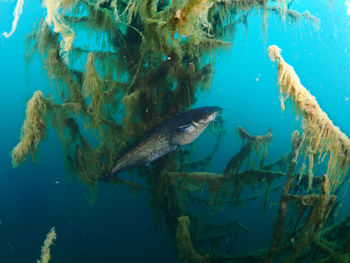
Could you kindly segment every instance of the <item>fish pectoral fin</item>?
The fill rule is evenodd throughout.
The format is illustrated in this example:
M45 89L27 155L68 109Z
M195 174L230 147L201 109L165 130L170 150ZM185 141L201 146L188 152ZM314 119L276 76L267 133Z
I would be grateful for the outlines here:
M174 143L176 142L169 141L169 145L170 147L168 152L175 151L177 149L178 145L179 144Z
M191 125L195 127L195 128L199 128L200 127L199 123L196 122L192 120L191 123Z

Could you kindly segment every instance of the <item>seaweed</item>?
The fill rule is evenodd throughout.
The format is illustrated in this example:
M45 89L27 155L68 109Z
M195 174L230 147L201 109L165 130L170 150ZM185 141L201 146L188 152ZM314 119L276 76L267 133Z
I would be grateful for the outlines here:
M15 31L16 30L19 19L23 11L24 0L18 0L13 14L14 14L14 19L12 23L12 27L10 32L3 32L1 35L7 38L11 37Z
M50 248L53 244L56 239L56 234L55 227L52 227L48 234L47 235L41 250L41 256L40 260L37 260L37 263L47 263L50 261L51 257L51 253Z
M21 163L25 161L26 157L30 154L33 160L39 144L44 138L46 135L46 114L47 108L46 99L41 91L36 91L33 96L28 102L26 112L26 118L23 124L22 129L20 141L12 151L12 158L13 166L17 166Z
M61 2L56 0L44 0L43 5L47 10L46 22L49 26L53 23L53 31L60 34L62 38L62 40L60 43L60 47L63 53L64 52L68 52L71 48L74 38L74 31L67 25L59 11Z
M322 111L316 100L301 83L293 68L285 62L280 53L280 49L276 46L270 46L268 50L270 59L278 64L278 76L277 83L280 88L280 94L281 98L290 98L296 108L297 113L302 116L302 125L305 139L303 140L302 153L309 158L309 189L310 191L313 172L314 158L318 158L319 163L323 161L326 155L330 155L327 167L327 177L330 183L330 193L335 192L339 187L343 181L348 169L350 161L350 156L349 151L350 145L350 141L347 136L337 128L328 117L326 113Z
M103 81L96 69L94 65L95 61L94 53L89 53L85 67L85 72L83 81L82 86L82 92L85 98L90 97L90 104L87 109L90 114L90 119L92 129L97 129L100 125L101 118L103 109L103 104L105 99L104 96Z
M189 230L189 226L191 221L189 217L187 216L182 216L178 218L178 222L176 235L176 239L177 247L179 251L179 257L182 262L194 262L192 263L200 262L202 263L209 262L209 255L202 255L197 252L194 248L191 240Z

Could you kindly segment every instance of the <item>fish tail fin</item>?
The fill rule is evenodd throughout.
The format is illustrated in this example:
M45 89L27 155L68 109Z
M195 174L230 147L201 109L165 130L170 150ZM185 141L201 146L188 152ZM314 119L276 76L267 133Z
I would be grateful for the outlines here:
M99 179L100 181L107 182L113 182L118 181L118 176L116 175L124 169L121 169L119 164L117 164L112 170L106 169L102 174Z
M102 174L99 178L100 181L106 182L108 183L113 181L113 180L116 176L118 172L108 171L107 171L103 173Z
M104 172L99 178L99 180L105 182L109 182L111 178L111 174L108 172Z

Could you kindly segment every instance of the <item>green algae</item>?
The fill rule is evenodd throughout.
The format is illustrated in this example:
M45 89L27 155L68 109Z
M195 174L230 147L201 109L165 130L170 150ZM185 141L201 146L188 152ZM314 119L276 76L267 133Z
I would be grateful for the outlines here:
M46 134L46 126L47 128L46 118L47 104L42 92L37 90L33 95L33 96L28 102L26 112L26 118L23 124L22 129L20 141L12 151L12 158L13 166L17 166L21 163L25 161L26 157L30 154L33 160L39 144L44 138Z

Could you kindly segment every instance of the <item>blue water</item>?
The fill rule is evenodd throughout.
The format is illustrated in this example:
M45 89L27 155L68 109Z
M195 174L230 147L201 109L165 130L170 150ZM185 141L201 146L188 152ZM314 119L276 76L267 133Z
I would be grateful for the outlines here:
M10 152L17 143L25 113L25 103L35 90L50 91L48 80L39 58L34 59L27 70L25 64L25 37L44 13L39 1L27 0L24 5L24 10L15 33L10 39L0 38L0 64L1 90L0 117L1 121L0 186L0 262L33 262L40 257L40 248L47 233L52 226L56 226L57 240L52 250L53 262L178 262L174 247L174 241L165 225L156 225L152 211L149 207L149 197L144 193L133 193L127 188L99 184L96 200L91 202L91 190L65 171L63 153L55 132L50 130L46 139L40 144L35 163L29 159L15 170L11 165ZM273 43L282 48L285 60L293 66L303 84L316 98L322 108L340 129L349 135L350 98L350 16L346 15L345 1L335 1L331 9L326 1L293 1L292 8L302 12L306 10L321 19L320 30L303 21L296 24L283 23L277 16L270 14L267 35L263 32L261 24L262 18L260 12L253 12L248 18L248 31L241 25L232 40L233 44L232 50L219 52L215 59L215 71L210 92L201 95L195 106L216 105L222 107L226 133L219 150L207 170L220 173L231 156L240 149L241 143L235 131L238 124L253 134L265 134L271 126L274 137L267 159L268 163L291 149L290 138L292 132L300 127L300 120L296 120L295 115L288 102L286 111L281 112L276 83L276 67L268 58L266 48ZM262 208L263 200L256 200L247 207L220 212L218 220L235 219L242 221L250 228L250 232L239 237L239 242L235 243L234 251L245 252L269 245L272 225L277 207L264 213ZM12 13L16 3L0 1L0 31L9 31L13 18ZM204 133L195 144L195 152L209 152L212 133ZM347 198L339 216L350 214L350 206ZM278 201L278 195L271 200Z

